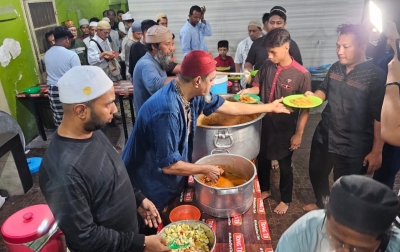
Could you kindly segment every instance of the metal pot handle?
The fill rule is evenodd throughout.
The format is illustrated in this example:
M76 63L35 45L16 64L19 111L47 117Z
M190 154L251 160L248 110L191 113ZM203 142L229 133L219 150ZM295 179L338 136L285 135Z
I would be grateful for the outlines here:
M234 189L229 189L223 190L225 189L220 189L216 190L217 194L219 195L223 195L238 194L239 192L238 188L232 188Z
M212 150L210 154L212 155L217 154L214 152L216 152L219 153L217 152L221 153L226 152L224 153L230 154L229 150L221 148L216 148Z
M215 147L220 148L229 148L233 146L234 142L232 134L230 134L228 129L220 129L216 135L215 133L215 138L214 143ZM220 145L218 142L219 138L226 139L224 138L229 138L230 140L230 144L224 145Z

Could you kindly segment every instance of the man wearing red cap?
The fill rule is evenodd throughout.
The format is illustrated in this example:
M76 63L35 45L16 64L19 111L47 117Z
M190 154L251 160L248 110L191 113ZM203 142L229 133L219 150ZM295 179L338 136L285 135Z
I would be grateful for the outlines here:
M211 55L203 51L196 50L187 54L183 61L177 78L166 85L148 99L141 107L133 130L123 152L122 156L132 183L137 188L156 205L157 209L161 210L180 193L183 187L184 177L194 174L204 174L213 181L217 181L220 175L220 169L213 165L197 165L191 163L194 137L197 118L201 112L207 116L214 112L230 115L240 115L269 112L280 113L290 113L278 100L268 104L248 104L225 101L222 97L210 94L210 90L216 75L216 67L215 62Z

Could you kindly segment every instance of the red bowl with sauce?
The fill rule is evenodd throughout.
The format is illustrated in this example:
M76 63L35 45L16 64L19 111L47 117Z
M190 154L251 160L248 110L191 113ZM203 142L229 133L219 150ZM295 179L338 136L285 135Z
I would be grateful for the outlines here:
M171 222L174 222L184 220L200 220L201 214L200 210L196 207L191 205L181 205L177 207L176 207L170 211L169 218Z

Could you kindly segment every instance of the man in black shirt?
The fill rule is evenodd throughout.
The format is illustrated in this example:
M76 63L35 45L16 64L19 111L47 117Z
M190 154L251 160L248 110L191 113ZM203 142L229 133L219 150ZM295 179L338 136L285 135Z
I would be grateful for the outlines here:
M263 47L263 43L264 37L255 40L250 48L246 61L245 65L245 69L249 71L255 70L259 70L264 62L268 58L268 54L267 50ZM268 32L269 31L276 28L285 28L287 16L286 15L286 10L280 6L276 6L271 9L267 25ZM301 65L303 64L302 59L298 45L295 41L291 40L289 54L293 57L295 61Z
M315 93L307 92L306 95L315 95L328 102L322 114L322 119L315 131L312 142L309 165L309 173L317 203L304 206L305 212L319 208L324 208L324 200L329 194L329 184L328 177L333 167L334 181L344 175L372 173L381 167L382 160L382 148L380 116L384 93L385 76L384 72L370 61L366 59L365 52L368 41L367 34L360 25L345 24L338 27L338 37L336 49L339 61L333 64L324 80L320 85Z
M109 11L108 9L107 16L110 20L111 29L117 31L118 31L118 22L115 22L116 14L114 10L110 9ZM115 51L117 51L116 49Z
M151 227L156 227L161 221L159 214L153 203L146 198L140 191L132 188L125 166L120 155L113 147L107 138L99 128L106 123L111 121L117 110L114 102L115 98L113 84L101 68L93 66L77 66L65 73L58 83L60 100L63 104L64 118L43 158L40 171L39 180L41 190L60 228L65 235L68 248L72 251L144 251L169 251L163 238L157 235L145 236L139 233L137 214L144 218L144 223Z
M129 62L129 72L133 80L133 72L137 62L139 61L139 59L145 55L147 51L146 46L146 42L145 38L147 33L147 30L151 27L158 24L155 21L151 20L143 20L141 24L141 28L143 35L141 39L138 43L134 43L131 47L130 49Z

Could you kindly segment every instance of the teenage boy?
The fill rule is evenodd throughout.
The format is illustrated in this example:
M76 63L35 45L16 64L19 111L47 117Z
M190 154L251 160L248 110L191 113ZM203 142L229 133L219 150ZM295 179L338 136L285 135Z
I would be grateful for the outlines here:
M309 113L308 109L301 110L297 109L290 114L280 115L267 114L263 119L262 128L260 152L258 156L258 175L263 199L270 197L270 172L272 168L272 161L277 160L279 164L280 174L280 185L281 201L273 211L278 214L283 214L287 211L292 198L293 179L292 162L291 158L294 150L299 149L302 139L302 137ZM260 95L263 103L269 103L278 98L284 97L298 93L304 93L311 90L311 74L290 56L289 52L291 40L289 32L282 28L277 28L268 32L264 40L264 47L268 54L268 58L261 67L254 79L252 88L245 89L240 92L242 94L251 93Z

